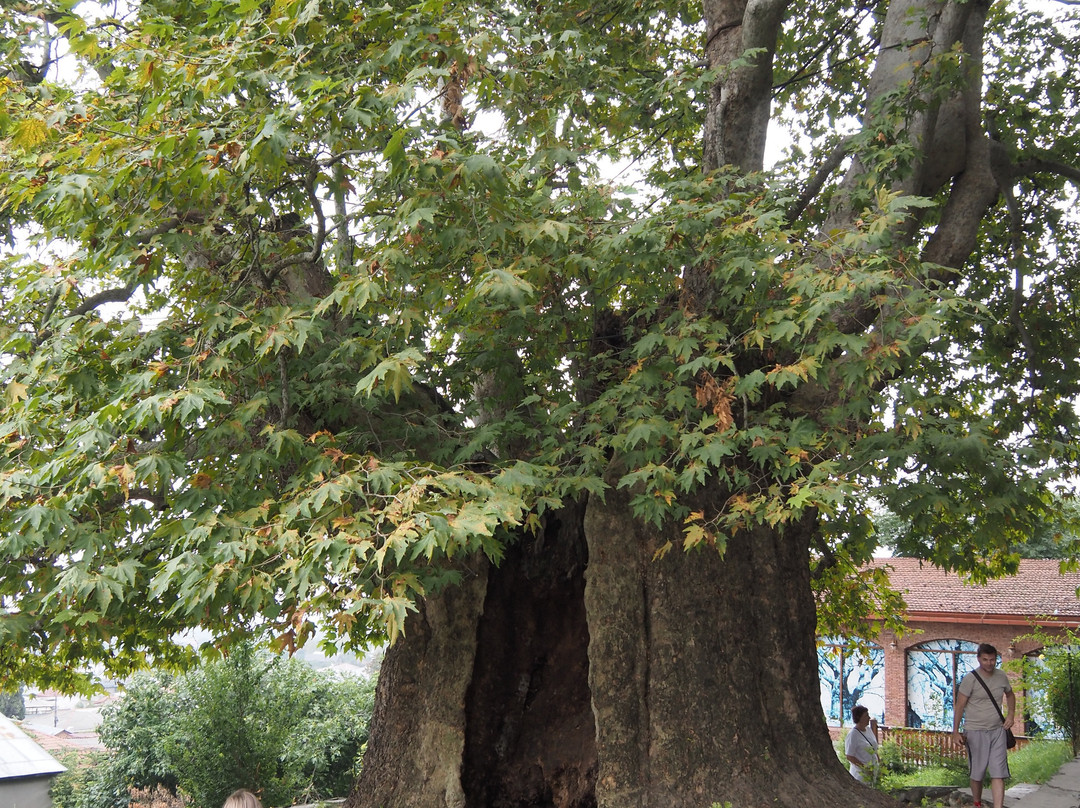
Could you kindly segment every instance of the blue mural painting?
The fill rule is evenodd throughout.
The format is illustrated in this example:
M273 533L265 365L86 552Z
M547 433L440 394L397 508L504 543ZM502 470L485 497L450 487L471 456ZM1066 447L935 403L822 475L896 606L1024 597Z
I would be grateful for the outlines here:
M961 640L946 639L925 642L911 648L907 655L907 726L917 728L951 730L952 725L955 688L963 676L977 665L977 644Z
M884 651L879 647L874 645L861 649L838 638L824 638L818 648L818 659L821 702L828 724L838 726L850 725L850 709L856 704L861 704L869 710L871 717L884 721Z

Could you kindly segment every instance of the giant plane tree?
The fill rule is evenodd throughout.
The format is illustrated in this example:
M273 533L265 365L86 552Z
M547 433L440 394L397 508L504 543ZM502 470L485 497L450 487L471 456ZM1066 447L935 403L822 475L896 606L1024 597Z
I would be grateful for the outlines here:
M120 676L142 665L184 665L194 653L182 638L197 627L216 649L257 634L290 649L312 638L343 649L389 640L363 772L347 803L352 808L827 806L889 803L848 776L832 751L818 701L815 629L831 630L876 607L857 571L873 550L872 502L908 521L927 561L980 578L1014 569L1017 545L1049 518L1080 462L1077 449L1080 126L1080 28L1070 9L978 0L703 0L528 0L234 0L91 2L7 2L0 23L0 216L7 241L0 266L0 668L4 680L80 687L87 662Z

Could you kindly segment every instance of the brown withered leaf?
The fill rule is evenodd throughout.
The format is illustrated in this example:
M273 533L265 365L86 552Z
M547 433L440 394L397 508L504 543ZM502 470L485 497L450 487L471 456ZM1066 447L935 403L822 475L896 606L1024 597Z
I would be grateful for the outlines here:
M731 408L733 397L731 393L732 379L726 379L722 386L710 372L702 370L699 375L699 383L695 389L695 398L701 408L709 408L718 421L717 426L718 431L723 432L735 423Z
M478 66L474 58L470 56L465 62L455 60L450 67L450 74L445 85L443 99L443 111L454 127L463 131L467 125L466 113L463 104L466 86L469 80L477 71Z

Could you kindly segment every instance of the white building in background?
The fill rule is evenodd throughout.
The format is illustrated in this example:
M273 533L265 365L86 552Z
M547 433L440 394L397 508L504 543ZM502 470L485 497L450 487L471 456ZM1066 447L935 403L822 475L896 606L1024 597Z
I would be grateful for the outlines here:
M0 805L4 808L51 808L50 788L54 777L67 769L28 736L10 719L0 713Z

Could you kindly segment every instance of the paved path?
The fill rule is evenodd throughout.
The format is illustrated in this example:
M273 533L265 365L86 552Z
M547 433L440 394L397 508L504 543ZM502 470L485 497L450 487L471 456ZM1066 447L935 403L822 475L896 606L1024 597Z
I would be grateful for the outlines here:
M1046 783L1036 788L1022 784L1006 790L1006 808L1080 808L1080 758L1075 758L1068 762ZM986 799L989 795L988 787L984 792L984 805L987 805Z

